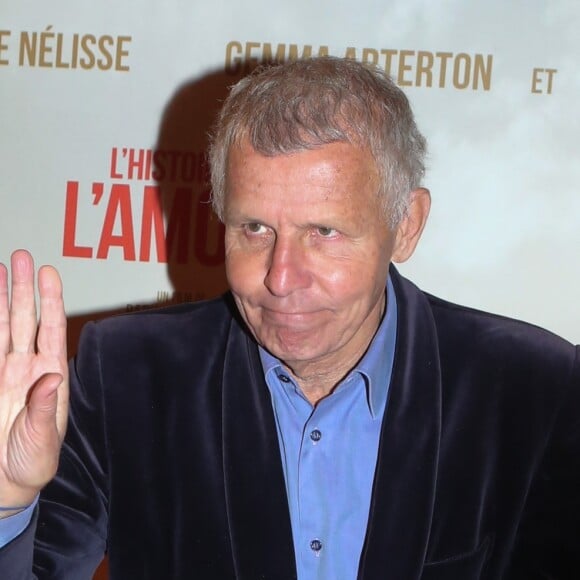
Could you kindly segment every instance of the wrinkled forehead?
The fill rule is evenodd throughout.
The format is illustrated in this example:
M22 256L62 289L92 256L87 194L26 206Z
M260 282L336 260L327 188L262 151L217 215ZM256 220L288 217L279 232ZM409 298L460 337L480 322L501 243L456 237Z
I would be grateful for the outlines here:
M298 142L294 141L284 144L279 142L275 148L269 147L264 147L260 141L253 141L248 133L242 133L228 146L225 169L227 178L232 161L237 165L243 164L245 159L250 156L256 156L261 157L265 160L288 156L293 156L311 151L325 153L338 149L351 152L349 154L345 153L345 158L354 156L358 158L365 158L365 171L370 174L379 174L379 168L373 152L367 144L347 139L337 139L321 142L316 142L306 137Z
M364 197L368 201L378 193L380 181L375 162L368 149L343 142L336 142L294 152L272 155L265 155L253 148L248 139L231 148L226 173L225 191L226 195L225 204L228 205L232 198L241 195L248 198L246 202L256 203L271 202L275 197L277 202L301 200L301 203L308 204L310 200L318 198L329 201L340 194L341 202L360 203Z

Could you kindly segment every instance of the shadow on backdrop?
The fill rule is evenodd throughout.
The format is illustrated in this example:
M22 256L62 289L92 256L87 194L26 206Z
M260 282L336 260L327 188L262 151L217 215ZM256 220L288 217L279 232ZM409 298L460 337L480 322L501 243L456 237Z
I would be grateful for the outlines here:
M164 110L153 155L156 186L147 188L144 199L150 213L151 250L159 261L166 261L172 291L161 297L154 303L103 311L95 311L68 318L67 340L70 357L76 353L81 329L86 322L131 311L214 297L224 292L227 287L224 268L223 226L213 213L209 200L210 196L209 173L206 162L208 135L221 104L227 95L228 89L237 79L222 70L185 83L176 90ZM106 558L94 576L94 580L105 580L109 577Z
M151 162L155 185L146 188L144 196L144 215L143 230L149 232L151 257L167 264L167 271L172 290L158 295L156 301L101 311L92 311L68 318L68 344L70 356L75 354L82 326L87 322L126 312L215 297L227 290L224 266L223 226L211 210L209 175L207 161L208 136L217 113L231 86L238 78L221 71L207 73L203 77L186 82L177 89L168 102L161 119Z

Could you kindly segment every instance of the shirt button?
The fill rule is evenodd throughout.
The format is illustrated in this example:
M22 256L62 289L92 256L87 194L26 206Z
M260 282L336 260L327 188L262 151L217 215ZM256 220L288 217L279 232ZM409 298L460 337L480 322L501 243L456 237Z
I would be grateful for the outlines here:
M289 383L291 381L289 377L285 375L279 375L279 380L285 383Z
M311 550L317 553L322 549L322 543L319 539L315 539L310 542L310 546Z
M310 433L310 437L313 442L317 442L321 440L322 435L321 431L317 429L315 429Z

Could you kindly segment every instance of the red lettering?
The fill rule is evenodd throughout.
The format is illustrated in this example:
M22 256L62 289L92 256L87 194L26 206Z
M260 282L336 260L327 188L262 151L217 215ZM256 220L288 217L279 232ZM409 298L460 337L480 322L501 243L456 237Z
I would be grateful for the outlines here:
M111 151L110 175L111 179L118 179L123 178L122 173L118 173L117 168L117 149L115 146Z
M109 250L113 246L122 247L124 259L128 261L135 261L135 245L132 218L132 214L130 194L130 189L129 185L123 184L114 184L111 189L111 194L107 208L100 241L97 252L97 259L107 259ZM120 214L121 224L121 233L117 235L113 233L118 214Z
M64 233L63 242L63 256L69 257L86 258L92 258L93 251L91 247L85 246L76 246L76 228L78 204L78 193L79 183L76 181L68 181L67 184L65 208Z
M144 172L145 156L145 150L142 149L136 150L132 148L129 150L128 171L128 179L143 179Z
M167 255L165 241L163 218L159 188L154 186L145 186L144 191L140 248L139 260L143 262L150 261L152 229L155 234L155 238L157 257L157 261L163 263L167 262Z
M151 178L152 160L153 154L152 150L148 149L146 152L146 162L144 179L148 180L152 179Z
M153 152L153 167L152 176L155 180L159 182L164 181L166 176L165 159L165 152L160 150Z

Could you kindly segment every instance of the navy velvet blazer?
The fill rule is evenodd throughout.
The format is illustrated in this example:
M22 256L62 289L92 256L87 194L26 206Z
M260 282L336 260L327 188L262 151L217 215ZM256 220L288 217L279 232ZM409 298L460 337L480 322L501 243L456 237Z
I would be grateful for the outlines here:
M255 344L238 319L229 297L213 301L118 317L86 326L77 358L72 364L72 398L69 428L56 479L43 491L39 513L26 531L0 551L0 578L7 580L30 579L86 580L107 550L112 580L232 579L257 580L289 580L296 577L291 531L273 412ZM547 332L519 322L453 305L425 294L392 271L399 309L396 355L379 450L368 528L359 571L360 580L580 579L580 365L578 349Z

